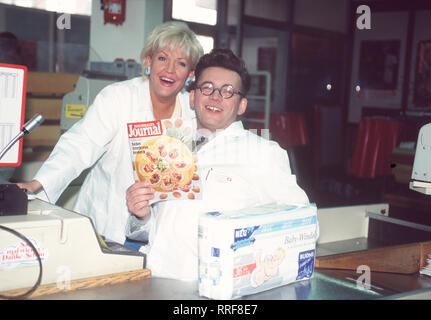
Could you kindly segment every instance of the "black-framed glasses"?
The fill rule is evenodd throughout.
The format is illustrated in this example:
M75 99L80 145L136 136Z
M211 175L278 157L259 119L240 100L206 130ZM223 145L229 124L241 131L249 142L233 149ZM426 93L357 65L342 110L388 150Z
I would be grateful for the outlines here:
M227 99L231 98L234 94L238 94L242 96L244 96L241 92L233 88L233 86L229 84L224 85L219 88L214 86L214 84L210 82L205 82L201 84L196 86L196 88L199 88L202 94L207 96L211 96L215 90L217 90L223 99Z

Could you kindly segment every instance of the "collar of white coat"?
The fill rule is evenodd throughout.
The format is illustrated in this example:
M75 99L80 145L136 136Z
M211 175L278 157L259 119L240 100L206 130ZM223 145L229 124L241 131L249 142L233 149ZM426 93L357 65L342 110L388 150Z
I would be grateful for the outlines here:
M230 126L225 129L221 129L217 130L216 131L215 133L211 135L205 137L210 141L211 141L216 138L225 137L225 136L234 137L239 135L244 132L244 127L242 121L238 120L238 121L233 122ZM199 132L198 135L199 137Z
M242 121L238 120L238 121L233 122L230 126L225 129L220 130L216 130L215 137L222 136L228 135L231 136L235 136L240 133L243 132L244 128Z

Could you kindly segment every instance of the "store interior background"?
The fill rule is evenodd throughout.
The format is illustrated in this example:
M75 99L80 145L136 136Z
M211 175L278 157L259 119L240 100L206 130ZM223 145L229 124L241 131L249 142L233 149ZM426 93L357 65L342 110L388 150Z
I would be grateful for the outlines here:
M318 207L325 207L386 202L390 204L390 216L431 226L430 198L408 189L418 131L422 125L431 121L431 91L419 91L420 86L431 87L431 71L426 72L426 63L431 63L431 1L370 0L366 1L340 0L126 0L126 20L122 25L104 24L100 0L92 0L68 1L71 28L62 30L57 27L57 19L66 12L44 10L35 3L48 5L50 1L36 1L2 0L0 4L0 32L13 32L20 41L22 62L30 72L39 72L80 74L89 67L89 62L112 62L118 58L139 60L141 50L150 31L158 24L168 20L185 20L200 37L207 53L212 47L229 47L244 59L250 71L268 71L272 78L270 106L271 114L269 130L273 139L289 150L289 155L299 183ZM368 140L361 137L361 121L369 117L386 120L401 125L400 129L389 129L386 122L379 123ZM248 119L263 113L263 106L257 101L251 101L249 111L243 119L248 128L262 128ZM370 8L370 29L359 29L356 22L362 17L357 8L363 4ZM379 145L370 146L380 133L384 141L395 141L389 152ZM259 80L253 85L252 94L259 94L263 83ZM371 170L368 161L377 161L383 168ZM384 160L368 160L381 153ZM283 130L285 123L289 124L287 129ZM59 126L51 121L48 125Z

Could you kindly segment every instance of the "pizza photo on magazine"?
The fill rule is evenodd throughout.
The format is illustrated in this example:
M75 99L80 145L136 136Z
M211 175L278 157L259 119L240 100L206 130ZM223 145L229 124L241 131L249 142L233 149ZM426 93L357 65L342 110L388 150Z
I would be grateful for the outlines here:
M149 182L149 186L155 190L155 195L154 199L150 200L150 204L162 200L180 199L187 200L200 199L202 194L200 178L194 152L195 146L193 139L194 135L193 122L180 119L166 119L144 122L128 123L127 127L135 181L145 181Z

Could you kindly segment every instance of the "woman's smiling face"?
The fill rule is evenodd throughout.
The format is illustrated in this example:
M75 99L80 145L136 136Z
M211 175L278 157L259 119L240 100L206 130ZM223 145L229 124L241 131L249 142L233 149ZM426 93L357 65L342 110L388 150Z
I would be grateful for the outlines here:
M181 90L184 86L186 79L193 76L193 71L191 71L191 64L184 51L181 47L177 47L172 50L167 46L155 54L151 57L147 56L145 67L150 66L151 70L149 77L151 93L155 95L160 99L174 98Z

